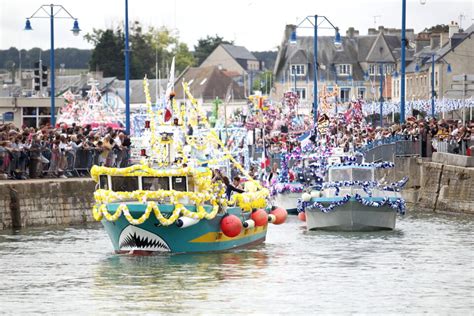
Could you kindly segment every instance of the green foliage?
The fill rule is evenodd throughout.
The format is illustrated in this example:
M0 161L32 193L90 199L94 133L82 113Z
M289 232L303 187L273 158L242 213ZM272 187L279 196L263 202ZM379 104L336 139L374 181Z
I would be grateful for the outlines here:
M448 33L449 31L449 26L444 24L440 24L433 26L429 28L425 28L424 32L441 33Z
M115 76L121 79L124 79L124 44L123 35L120 29L115 30L108 29L104 31L94 29L94 35L87 34L86 38L90 35L90 38L94 38L93 43L95 40L96 46L89 62L90 69L94 71L97 70L103 71L103 75L106 77Z
M273 72L270 70L265 70L267 71L262 72L256 77L253 80L253 91L262 91L262 94L269 94L271 89L273 85Z
M130 54L130 75L131 79L142 79L146 74L148 78L155 78L158 69L162 78L167 77L173 56L176 57L176 67L175 71L179 73L187 67L194 65L194 58L192 54L185 43L180 42L178 36L173 35L171 30L165 27L157 28L149 27L146 31L139 22L133 22L130 28L129 36ZM98 30L94 29L92 34L88 34L84 37L95 46L90 64L91 70L102 70L106 76L116 76L123 80L124 74L124 36L121 28L114 30ZM111 54L112 49L120 55Z
M82 50L74 48L59 48L55 50L55 60L56 66L58 69L61 64L65 64L65 68L72 69L87 69L89 60L91 56L91 50ZM44 51L39 48L33 48L29 50L21 49L21 65L23 69L32 68L34 67L34 62L39 61L40 57L45 65L49 66L49 50ZM9 64L15 63L15 67L19 67L20 63L20 53L18 49L14 47L12 47L6 50L0 50L0 68L7 69Z
M224 37L221 37L216 34L216 36L211 38L208 34L206 38L202 38L198 40L198 45L194 46L195 49L194 56L196 59L197 65L201 65L204 60L210 55L215 48L221 44L233 44L233 41L227 41L222 38Z

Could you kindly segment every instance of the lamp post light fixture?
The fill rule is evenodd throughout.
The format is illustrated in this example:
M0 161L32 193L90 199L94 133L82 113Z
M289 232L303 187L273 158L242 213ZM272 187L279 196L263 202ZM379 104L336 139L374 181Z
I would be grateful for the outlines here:
M36 10L30 17L26 18L26 21L24 30L29 31L33 30L30 20L34 18L50 18L50 42L51 46L50 51L50 65L51 73L50 78L51 116L51 126L54 127L55 125L55 66L54 41L54 19L57 18L74 19L73 27L71 30L74 36L78 36L81 30L79 26L77 18L73 17L62 5L57 5L51 4L49 5L43 5ZM63 10L67 16L58 16L58 13L62 12ZM47 17L43 16L37 16L40 12L45 13Z
M324 29L335 29L334 47L338 50L342 47L342 43L341 38L338 27L334 26L331 22L327 17L323 16L313 15L315 16L308 16L301 21L295 28L295 30L291 33L290 38L290 43L295 44L297 40L296 29L299 28L313 28L314 32L313 43L313 52L314 56L313 61L313 116L314 126L317 127L318 111L318 89L317 85L318 81L318 68L317 63L318 45L317 41L319 28ZM331 27L320 27L321 24L326 21ZM305 27L301 25L306 22L308 22L313 26L309 27ZM321 19L320 23L317 19Z

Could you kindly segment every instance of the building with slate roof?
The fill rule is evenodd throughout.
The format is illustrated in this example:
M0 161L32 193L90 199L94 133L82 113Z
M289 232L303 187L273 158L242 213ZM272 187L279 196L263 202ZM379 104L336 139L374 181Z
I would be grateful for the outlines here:
M244 88L238 81L235 76L235 72L222 69L218 66L201 66L199 67L189 67L175 80L175 87L176 97L178 102L186 102L187 97L184 94L182 83L184 81L188 83L190 91L193 96L206 111L211 112L213 103L217 98L223 101L220 111L220 117L224 116L229 117L235 110L240 109L247 103Z
M439 98L451 98L460 99L464 96L458 92L456 93L456 84L452 79L466 75L474 76L474 40L473 36L474 28L474 24L469 27L464 31L460 30L457 23L452 22L449 26L449 33L429 33L427 32L419 33L415 41L415 51L413 56L406 69L406 100L427 100L431 98L431 85L432 67L431 58L433 54L435 59L434 74L434 85L435 96ZM400 77L393 78L392 88L393 92L392 100L399 101L400 97ZM449 64L452 72L448 72L448 64ZM472 95L464 95L466 99Z
M380 67L382 67L384 86L383 95L385 99L391 99L391 75L395 69L400 55L401 39L401 30L379 27L378 32L374 29L369 29L368 35L359 35L358 31L353 28L348 29L345 36L341 38L343 47L336 49L333 36L318 36L318 88L319 92L325 85L330 92L337 85L339 89L338 100L342 102L356 99L379 100ZM308 110L313 101L313 36L298 37L296 44L291 44L289 40L291 32L295 30L295 25L287 25L274 68L275 83L272 97L278 99L287 91L292 90L297 92L303 104L308 105ZM407 40L414 39L414 31L410 28L407 32Z

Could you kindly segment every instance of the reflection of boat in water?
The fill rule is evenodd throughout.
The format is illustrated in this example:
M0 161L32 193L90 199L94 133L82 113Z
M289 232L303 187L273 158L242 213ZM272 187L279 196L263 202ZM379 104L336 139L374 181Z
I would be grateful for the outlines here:
M257 247L243 250L207 253L165 254L158 256L110 256L97 264L94 275L94 290L99 294L107 293L117 286L121 288L127 287L128 291L123 293L116 293L116 295L122 295L125 300L135 296L134 294L140 294L140 298L136 297L133 301L148 304L152 301L153 309L156 313L157 303L161 306L160 311L164 312L169 308L169 312L175 311L176 304L183 303L192 296L196 299L207 300L207 291L213 291L227 280L234 279L247 280L250 276L254 278L264 276L269 263L267 253L258 245ZM168 302L172 300L174 304L170 306L161 303ZM194 293L187 295L177 295L177 293ZM185 309L193 306L181 306Z
M172 122L162 121L162 115L157 115L151 111L147 81L145 80L145 92L149 109L150 121L146 121L140 152L142 158L140 163L123 169L94 166L91 171L92 178L99 184L94 196L96 201L93 211L95 219L101 221L111 239L116 252L146 254L154 252L196 252L219 251L260 243L265 240L268 223L281 224L286 218L286 211L279 209L269 211L265 209L268 190L252 179L241 165L236 161L217 136L208 126L203 126L207 133L199 133L201 139L199 143L186 135L184 123L185 114L171 97L172 107L177 115ZM211 167L217 168L224 160L230 162L248 178L247 191L235 193L228 199L224 194L229 185L224 181L217 181ZM195 125L196 131L200 125L207 125L206 117L198 114ZM189 98L195 107L199 105L184 86ZM184 146L191 146L194 150L186 150Z
M397 213L404 214L405 210L405 203L399 192L408 179L404 178L400 182L389 185L384 185L375 180L375 172L376 168L394 167L392 163L363 164L352 162L348 162L328 166L328 180L311 192L303 194L299 210L304 211L308 230L321 229L329 230L358 231L391 229L395 228L396 217Z

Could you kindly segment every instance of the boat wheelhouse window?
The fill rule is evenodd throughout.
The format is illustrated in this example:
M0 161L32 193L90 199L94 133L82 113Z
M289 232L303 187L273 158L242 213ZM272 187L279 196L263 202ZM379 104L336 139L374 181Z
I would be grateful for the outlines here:
M352 169L352 180L355 181L371 181L373 180L372 175L372 169L371 169L356 168Z
M169 177L143 177L142 180L142 186L143 190L155 191L162 190L169 190L170 188Z
M185 176L182 176L178 177L172 177L172 189L178 191L187 191L187 187L186 178Z
M118 192L129 192L133 191L138 190L138 177L130 177L116 176L112 176L112 190Z
M100 189L108 190L109 189L108 186L108 176L106 175L100 175L99 178L99 185Z
M333 169L331 170L330 171L330 177L329 181L350 181L351 179L351 169Z

